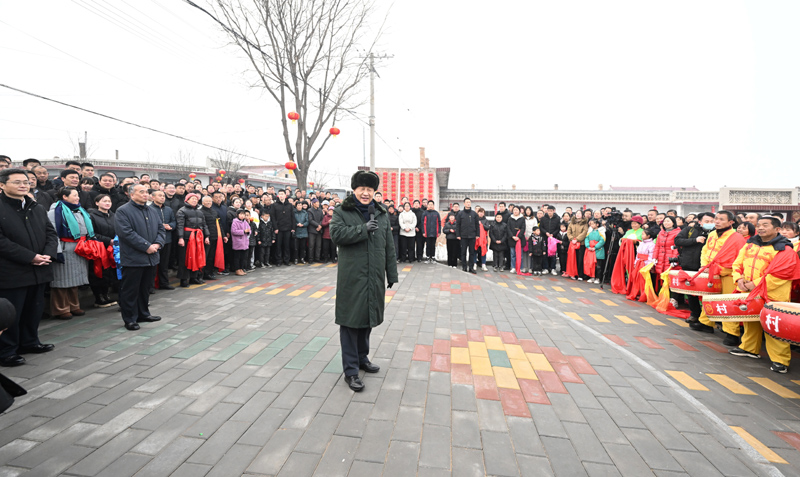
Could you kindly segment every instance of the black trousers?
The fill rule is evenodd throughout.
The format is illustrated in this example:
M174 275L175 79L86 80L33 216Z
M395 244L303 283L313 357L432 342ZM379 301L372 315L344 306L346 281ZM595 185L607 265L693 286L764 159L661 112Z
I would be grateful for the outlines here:
M586 249L583 243L576 252L576 260L578 271L577 277L584 279L587 279L587 275L584 272L584 258Z
M433 260L435 257L435 252L437 237L425 237L426 245L426 254L429 259Z
M331 239L322 239L322 258L324 261L333 260L335 256L335 247Z
M249 268L249 263L247 260L248 250L233 250L233 263L231 267L231 271L241 270L245 270Z
M185 280L201 278L203 274L203 270L193 271L189 270L186 266L186 256L187 246L178 246L178 270L177 277L181 280ZM205 248L203 252L205 254Z
M401 255L400 260L415 261L415 244L416 238L401 235L399 236Z
M223 244L224 251L225 271L230 271L233 258L232 240L229 238L228 242Z
M172 251L172 244L171 241L159 249L160 262L157 266L157 273L160 287L164 287L169 285L169 262Z
M475 246L476 238L466 238L462 237L461 241L461 252L460 252L462 264L462 268L466 268L473 269L474 267L476 256L476 251ZM469 251L469 258L467 262L467 251Z
M16 321L0 335L0 358L5 358L17 354L17 349L22 346L26 347L39 345L38 328L45 304L44 293L46 284L41 284L9 289L0 289L0 297L9 300L16 310Z
M210 245L205 245L206 255L206 265L203 271L205 276L210 276L216 274L217 270L214 264L215 260L217 243L219 239L210 239Z
M395 247L396 254L397 256L397 260L400 260L401 252L399 246L399 235L393 235L393 239Z
M178 242L179 238L177 232L173 230L172 234L171 243L170 253L169 257L168 266L171 268L176 268L178 265L178 252L179 248Z
M321 233L309 233L308 242L308 262L316 261L320 261L321 257L321 253L322 237Z
M457 239L447 239L447 254L448 260L447 265L453 267L458 266L458 259L460 252L460 241Z
M371 328L352 328L344 326L340 326L340 341L342 352L342 363L345 376L354 376L358 374L360 364L368 362L369 344L369 337L371 332Z
M265 267L269 262L271 245L262 245L264 244L256 246L256 261L260 262Z
M502 269L503 265L505 261L506 251L499 251L495 250L494 252L493 250L493 264L494 268L498 268Z
M308 248L308 236L303 238L295 238L295 260L306 260L306 255Z
M416 251L416 258L419 262L423 259L424 255L424 251L425 239L424 235L419 231L415 237Z
M291 249L292 241L291 230L282 231L276 234L276 264L289 264L291 260Z
M702 307L701 300L699 296L691 295L686 295L690 310L690 317L694 319L698 319L702 313Z
M153 283L156 273L156 266L146 267L132 267L124 266L122 270L122 278L118 301L124 323L135 323L138 319L147 317L151 315L148 304L149 298L149 290Z

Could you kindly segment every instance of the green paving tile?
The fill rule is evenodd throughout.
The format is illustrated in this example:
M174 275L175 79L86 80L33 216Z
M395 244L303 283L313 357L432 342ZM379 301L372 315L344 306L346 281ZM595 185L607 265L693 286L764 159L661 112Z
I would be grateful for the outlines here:
M242 344L233 344L212 357L208 360L215 361L226 361L240 352L247 348L250 345Z
M206 327L200 326L194 326L187 329L174 336L173 339L182 340L187 338L197 333L206 329Z
M204 338L202 341L206 342L215 343L220 341L234 332L236 330L228 329L223 329L216 332L208 337Z
M296 339L299 336L295 334L283 334L278 338L267 346L270 348L283 349Z
M450 289L460 289L461 287L461 285L459 284L450 284Z
M149 329L139 334L146 337L154 337L161 333L161 332L169 330L176 327L178 325L166 323L157 327Z
M145 341L149 338L143 335L137 335L131 338L117 343L104 349L108 351L120 351Z
M171 339L167 339L138 352L137 354L146 355L154 355L178 343L183 340L172 338Z
M176 354L172 355L173 358L186 359L190 358L194 356L200 352L212 346L215 343L208 341L201 341L191 346Z
M492 366L511 368L512 367L506 352L501 350L488 350L490 361Z
M246 364L250 365L254 365L261 366L265 364L272 358L278 354L282 350L278 348L273 348L267 347L251 359Z
M312 351L317 352L321 350L325 346L330 339L326 337L315 337L302 349L305 351Z
M328 365L324 368L323 373L334 373L339 374L343 372L341 357L341 350L339 350L335 356L331 360Z
M115 330L110 332L104 333L89 339L72 345L73 347L86 348L102 342L112 338L122 333L126 332L126 330Z
M316 355L318 351L300 350L285 366L285 368L290 369L303 369Z
M264 331L253 331L241 339L236 342L237 345L249 345L257 341L267 333Z

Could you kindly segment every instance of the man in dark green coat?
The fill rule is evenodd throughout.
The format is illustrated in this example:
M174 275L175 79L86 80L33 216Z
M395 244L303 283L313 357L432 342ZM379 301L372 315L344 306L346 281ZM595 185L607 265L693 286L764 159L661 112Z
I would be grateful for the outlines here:
M358 375L359 368L371 373L379 372L379 367L368 360L370 329L383 323L385 298L384 284L388 282L388 289L398 282L396 255L387 209L372 199L381 181L375 172L359 171L351 177L351 186L354 191L334 212L330 225L331 240L338 246L338 267L335 321L340 327L340 338L345 381L354 392L363 391L364 385Z

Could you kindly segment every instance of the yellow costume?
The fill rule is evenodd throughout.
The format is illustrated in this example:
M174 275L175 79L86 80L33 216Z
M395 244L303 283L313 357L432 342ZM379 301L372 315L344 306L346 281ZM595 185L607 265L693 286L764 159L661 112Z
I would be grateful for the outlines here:
M701 266L705 266L715 258L729 238L738 232L732 228L722 233L719 237L717 230L712 231L708 236L701 252ZM732 269L720 266L720 273L722 289L723 294L735 293L735 283L732 277ZM724 332L736 336L740 336L739 324L735 322L723 322L722 327ZM714 325L708 318L704 310L698 319L702 324L713 327Z

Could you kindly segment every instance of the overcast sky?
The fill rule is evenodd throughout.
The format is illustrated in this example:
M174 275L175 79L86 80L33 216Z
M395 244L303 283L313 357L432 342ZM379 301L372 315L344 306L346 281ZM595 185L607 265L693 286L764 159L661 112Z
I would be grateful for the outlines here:
M800 3L795 0L745 1L520 1L489 5L484 2L404 0L394 3L379 50L395 57L380 63L376 89L378 167L418 166L419 146L425 146L433 167L451 167L450 187L541 189L594 189L598 186L695 186L708 191L722 186L759 187L792 187L800 185L800 61ZM280 163L286 162L278 108L271 98L247 86L244 75L248 65L209 19L179 0L44 0L36 2L0 0L0 82L99 112ZM199 161L213 151L59 106L0 88L0 152L15 159L73 156L78 136L87 130L93 158L111 159L118 148L121 159L169 161L181 149L192 151ZM330 141L313 168L347 176L364 160L364 134L369 141L367 125L353 118L343 118L340 137ZM358 116L368 117L366 104Z

